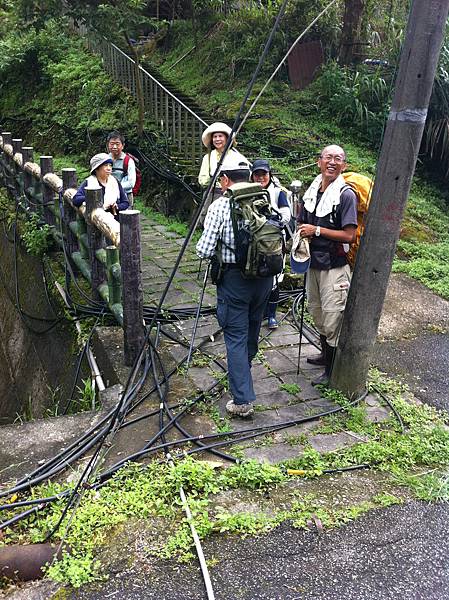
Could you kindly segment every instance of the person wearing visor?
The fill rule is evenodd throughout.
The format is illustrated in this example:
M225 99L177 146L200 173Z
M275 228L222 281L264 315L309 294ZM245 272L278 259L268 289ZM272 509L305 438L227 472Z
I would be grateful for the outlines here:
M90 161L90 171L91 175L84 181L78 189L72 200L73 206L80 207L86 200L86 187L91 188L100 188L102 192L103 204L104 210L111 212L116 218L120 211L126 210L129 206L128 198L121 185L112 175L112 158L106 153L100 153L93 156Z
M240 417L250 417L254 411L252 404L255 400L251 368L252 361L257 353L260 328L265 308L272 286L272 277L245 278L236 263L235 252L235 242L229 197L225 192L229 189L236 191L249 186L250 166L246 160L238 163L226 157L222 165L219 180L223 194L210 205L204 223L204 229L201 237L196 246L197 253L201 258L211 259L218 251L222 265L222 276L216 281L217 289L217 319L223 331L226 346L229 386L232 398L226 405L226 409L229 414Z
M262 159L256 159L252 165L251 180L256 183L258 183L269 192L271 205L275 213L279 214L282 220L282 224L285 225L289 223L291 218L291 212L286 191L280 185L278 181L274 179L269 161ZM279 284L282 280L284 274L282 273L274 278L272 290L268 302L267 309L265 315L268 319L267 324L269 329L274 329L278 327L278 323L276 319L276 312L279 299Z
M320 336L322 351L320 356L308 358L309 363L324 366L324 371L311 385L328 384L338 340L349 288L351 275L346 254L355 238L357 227L357 198L355 192L345 183L342 174L346 167L346 153L339 145L330 145L322 150L318 163L320 172L303 196L303 204L298 217L298 230L301 237L309 238L311 260L306 285L308 308Z

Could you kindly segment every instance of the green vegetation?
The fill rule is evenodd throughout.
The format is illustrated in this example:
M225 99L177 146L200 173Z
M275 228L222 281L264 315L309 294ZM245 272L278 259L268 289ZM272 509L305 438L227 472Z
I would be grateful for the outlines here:
M290 394L293 395L300 393L301 389L299 385L297 384L292 384L284 383L279 386L281 390L285 391Z
M23 220L21 228L21 238L26 249L29 253L35 256L42 256L49 248L51 241L51 230L50 226L41 222L39 216L36 214L30 214L27 218Z
M79 505L68 532L62 525L58 535L63 536L72 553L47 568L49 578L78 587L89 581L104 577L101 565L101 547L130 519L146 519L148 528L159 522L165 535L157 536L148 551L156 556L186 561L194 556L190 525L183 512L179 492L180 485L185 490L193 516L193 522L201 538L218 533L231 533L245 536L265 533L285 520L300 528L316 527L325 529L343 525L372 509L400 503L411 496L424 500L449 500L449 479L444 469L449 465L449 416L425 405L413 403L405 399L406 389L373 371L372 382L388 393L406 428L403 432L395 418L379 424L368 423L362 407L351 407L347 400L334 394L334 398L345 406L346 416L334 424L364 434L364 441L342 450L321 454L308 445L306 436L299 436L293 441L304 446L303 454L278 466L250 461L220 469L214 464L187 457L172 466L162 462L154 462L147 466L132 464L118 472L108 484L98 490L83 490ZM312 483L327 471L364 464L383 473L382 482L365 498L348 504L315 490ZM30 523L23 522L13 529L7 530L0 544L40 542L58 521L66 502L60 499ZM248 492L260 508L250 514L229 509L228 501ZM287 469L293 469L292 476L299 475L309 480L312 487L299 490L286 483L289 477ZM33 497L41 497L61 492L65 489L64 485L51 483L34 490ZM264 506L266 494L283 499L276 510Z
M348 157L348 169L363 172L371 176L375 175L378 146L391 93L392 75L390 71L369 71L366 67L355 70L338 67L336 63L329 62L312 85L302 92L293 91L281 77L272 83L261 98L239 137L243 152L251 158L258 156L268 156L284 184L296 178L309 182L316 172L315 161L318 152L325 144L336 140L346 148ZM253 37L247 42L243 32L247 26L246 22L239 24L233 16L223 22L218 23L201 41L196 50L177 65L173 64L194 44L190 23L183 21L175 22L168 42L151 58L163 75L184 92L192 96L217 119L232 119L236 114L246 87L245 69L235 67L240 51L248 57L246 43L254 43ZM449 298L449 219L446 190L426 183L424 179L427 175L423 169L419 168L413 185L404 220L394 269L408 274L445 298ZM211 67L217 48L226 49L227 63L222 65L219 78ZM398 25L396 21L389 34L390 56L394 57L397 51ZM262 23L266 16L252 15L252 30L259 33L260 45L263 38L261 31L254 24L254 20ZM443 49L439 81L444 78L445 66L449 53ZM233 36L240 33L240 48L234 47ZM260 90L264 77L256 85L255 94ZM227 28L232 26L233 32L229 37Z

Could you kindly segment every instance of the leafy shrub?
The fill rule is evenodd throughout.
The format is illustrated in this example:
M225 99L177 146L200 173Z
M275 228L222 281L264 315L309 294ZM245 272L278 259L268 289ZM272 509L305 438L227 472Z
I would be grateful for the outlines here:
M319 77L313 85L313 90L317 93L320 107L342 125L357 129L371 138L379 139L383 128L390 101L390 87L385 77L378 71L372 72L361 66L354 70L340 67L336 62L332 61L323 67Z
M24 223L22 227L21 237L27 251L29 253L36 256L40 256L46 252L49 247L51 239L51 229L49 225L41 223L38 215L32 214Z

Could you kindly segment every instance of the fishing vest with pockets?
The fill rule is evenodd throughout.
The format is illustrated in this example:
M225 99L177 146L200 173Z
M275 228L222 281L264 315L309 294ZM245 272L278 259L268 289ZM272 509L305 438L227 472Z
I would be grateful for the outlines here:
M233 189L228 189L226 193L230 202L230 211L235 243L235 255L236 263L245 278L272 277L281 273L283 266L284 242L280 215L275 213L271 205L269 193L256 183L234 184Z
M341 192L349 188L355 192L357 199L357 225L356 236L347 253L346 257L350 266L353 270L355 264L357 253L360 245L360 241L365 229L366 219L366 214L368 210L371 198L371 194L374 183L373 180L366 176L356 172L344 172L342 175L346 183Z

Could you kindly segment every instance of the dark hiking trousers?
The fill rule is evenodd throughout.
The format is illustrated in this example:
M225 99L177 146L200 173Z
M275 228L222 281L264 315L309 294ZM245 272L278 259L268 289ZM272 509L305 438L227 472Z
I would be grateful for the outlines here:
M223 329L227 353L228 375L230 390L235 404L245 404L253 402L255 398L251 373L251 363L258 350L258 339L263 315L272 287L272 277L256 279L244 279L239 269L228 266L225 270L222 280L217 286L217 318L220 325Z

